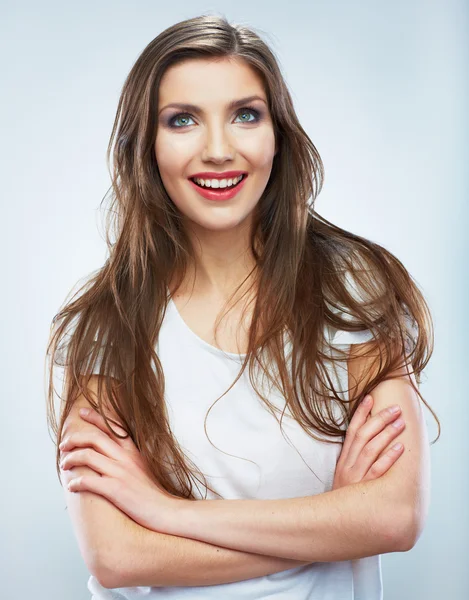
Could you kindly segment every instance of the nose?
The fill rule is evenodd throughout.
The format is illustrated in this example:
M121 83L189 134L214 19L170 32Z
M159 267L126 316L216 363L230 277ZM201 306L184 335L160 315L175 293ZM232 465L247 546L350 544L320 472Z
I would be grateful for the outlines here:
M224 127L215 125L207 128L204 140L204 146L202 156L202 160L217 163L221 163L233 159L234 151Z

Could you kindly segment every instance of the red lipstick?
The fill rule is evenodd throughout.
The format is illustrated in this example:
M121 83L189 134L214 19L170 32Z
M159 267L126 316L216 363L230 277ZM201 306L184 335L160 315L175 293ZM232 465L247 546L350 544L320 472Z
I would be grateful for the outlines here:
M248 175L244 173L243 179L233 187L227 188L213 188L203 187L197 184L190 178L189 181L191 185L200 195L209 200L221 201L231 199L239 193L243 187ZM204 179L219 179L232 178L241 175L242 172L231 171L226 173L237 173L237 175L218 174L217 178L210 174L196 175Z
M234 178L246 174L247 176L247 172L243 171L235 170L230 171L222 172L201 172L193 174L189 177L190 179L194 178L207 179L222 179L227 178L225 179Z

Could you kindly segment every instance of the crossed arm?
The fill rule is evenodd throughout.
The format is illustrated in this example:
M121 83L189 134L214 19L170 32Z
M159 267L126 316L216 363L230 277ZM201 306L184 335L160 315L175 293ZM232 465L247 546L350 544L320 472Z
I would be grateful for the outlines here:
M231 559L259 572L241 577L245 579L314 562L349 560L388 552L409 550L416 542L423 528L429 510L430 494L430 455L426 427L418 396L411 384L404 367L394 373L395 378L383 382L374 388L372 416L395 403L399 403L406 426L396 439L405 445L404 453L388 472L377 479L364 481L315 496L282 500L236 500L182 501L177 516L168 522L165 531L181 540L202 542L223 547L215 554L224 553L219 569L223 570ZM352 345L349 363L349 387L360 380L364 370L369 369L368 361ZM134 564L128 568L129 581L143 582L144 573L139 565ZM200 565L201 576L210 577L211 563ZM151 537L140 537L142 544L150 543ZM185 558L190 561L191 557L179 556L178 567ZM205 547L209 555L216 546ZM244 554L225 554L236 550ZM141 555L136 541L137 556ZM410 377L416 386L415 376ZM167 568L162 574L172 572Z
M398 438L405 444L405 452L389 472L376 480L366 481L311 497L282 500L235 500L181 501L164 534L141 527L102 497L87 493L69 494L68 504L73 513L73 503L83 502L74 522L92 522L91 512L85 516L87 509L100 517L94 539L100 550L93 564L97 577L105 587L178 585L183 586L220 584L262 576L317 561L337 561L408 549L413 546L421 530L427 510L429 480L426 435L418 400L405 378L382 382L373 392L375 413L398 401L407 427ZM115 545L105 535L111 531ZM104 514L109 527L104 526Z
M99 578L106 587L193 585L212 585L254 578L318 561L338 561L409 549L409 522L402 503L390 502L389 490L379 479L360 483L315 496L282 500L228 500L182 501L173 516L173 534L164 534L151 531L126 518L121 527L118 547L113 549L102 564Z
M212 543L173 534L165 534L147 529L136 523L103 497L89 492L74 494L64 489L69 510L75 523L80 520L82 530L77 532L81 549L88 567L105 588L141 586L196 586L221 584L255 578L319 561L343 560L408 549L408 542L404 535L405 522L395 503L392 508L394 527L384 527L384 507L382 494L386 491L373 485L377 480L357 484L315 496L282 500L246 500L194 501L179 509L178 522L181 530L191 523L197 537L211 538ZM94 541L96 556L87 560L85 536ZM76 467L74 471L85 474L89 467ZM267 551L265 555L258 552L262 545ZM251 513L247 504L251 504L257 508ZM291 557L303 555L303 560ZM203 507L200 513L194 509ZM228 544L240 549L229 548Z

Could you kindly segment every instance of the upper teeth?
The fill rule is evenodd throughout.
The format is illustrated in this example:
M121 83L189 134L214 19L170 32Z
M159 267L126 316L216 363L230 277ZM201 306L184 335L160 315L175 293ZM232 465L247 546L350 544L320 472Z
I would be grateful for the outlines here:
M229 186L235 185L241 180L243 176L241 175L235 178L225 179L216 179L206 180L197 178L193 178L198 184L206 187L219 188L223 188Z

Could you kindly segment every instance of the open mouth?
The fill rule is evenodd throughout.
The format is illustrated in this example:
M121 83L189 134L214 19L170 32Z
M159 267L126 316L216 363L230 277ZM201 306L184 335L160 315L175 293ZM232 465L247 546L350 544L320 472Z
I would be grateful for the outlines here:
M231 185L227 185L224 187L213 187L199 184L194 178L191 178L191 180L194 184L203 189L211 190L216 191L221 191L233 189L237 187L247 176L247 174L242 174L241 179L236 183Z

